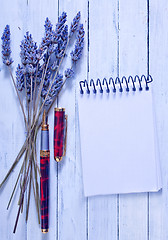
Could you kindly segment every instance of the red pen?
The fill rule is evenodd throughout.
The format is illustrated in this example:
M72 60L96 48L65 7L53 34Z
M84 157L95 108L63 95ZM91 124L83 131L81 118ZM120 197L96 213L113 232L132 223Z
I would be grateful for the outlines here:
M47 233L49 230L49 171L50 159L49 140L49 126L46 119L45 111L44 109L42 125L41 130L41 142L40 161L40 170L41 174L40 181L40 194L41 212L41 230L43 233Z
M67 115L65 115L65 108L55 108L54 111L54 159L58 162L60 162L61 161L63 156L65 156L66 151L66 147L67 131Z

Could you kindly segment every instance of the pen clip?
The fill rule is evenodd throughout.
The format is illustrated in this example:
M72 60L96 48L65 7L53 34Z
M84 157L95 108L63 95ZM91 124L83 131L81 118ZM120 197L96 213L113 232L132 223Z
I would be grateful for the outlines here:
M65 115L66 126L65 131L65 138L64 149L63 156L67 155L66 154L67 140L67 123L68 115Z

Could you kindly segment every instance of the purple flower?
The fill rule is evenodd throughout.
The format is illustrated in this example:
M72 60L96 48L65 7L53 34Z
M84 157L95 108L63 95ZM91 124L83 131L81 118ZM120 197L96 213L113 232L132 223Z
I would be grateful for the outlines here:
M26 32L26 34L21 42L20 48L21 48L20 56L21 58L21 67L19 64L16 71L16 73L17 87L19 91L22 91L24 87L27 91L27 96L29 101L30 100L31 92L31 90L33 94L35 82L35 78L37 86L40 83L42 75L42 68L39 63L41 53L42 53L40 49L37 49L37 43L33 41L32 36L29 32ZM32 79L32 84L31 82ZM26 82L26 87L25 85Z
M37 46L36 42L33 41L32 36L32 35L28 33L30 32L26 32L26 35L24 37L24 41L23 39L20 46L21 50L20 54L21 60L21 62L25 68L25 71L31 73L31 74L34 73L35 69L34 68L37 64L38 60L37 56L38 52L37 50Z
M84 36L85 32L84 31L83 24L80 24L79 27L77 34L75 48L71 53L71 58L73 62L75 62L80 59L81 55L82 55L82 51L84 46Z
M37 85L40 84L42 78L42 74L43 70L41 64L40 66L39 62L35 69L35 72L33 76L35 77L33 78L36 78Z
M51 22L47 16L44 26L45 30L44 36L40 45L38 49L37 43L33 41L32 35L28 31L22 41L20 46L21 50L20 54L21 60L21 64L18 64L16 72L16 84L19 91L26 89L28 98L30 101L31 93L33 98L34 87L39 85L42 79L44 80L41 96L43 102L47 94L48 96L44 106L46 106L51 103L58 93L63 83L63 75L59 73L62 71L62 67L60 67L61 61L65 55L66 51L67 45L70 39L74 34L77 30L75 46L73 51L71 52L72 66L64 71L64 80L71 78L74 74L73 65L76 61L80 59L84 45L84 31L83 24L79 25L80 17L80 13L79 11L72 21L68 35L68 25L66 25L67 18L67 14L63 12L58 19L55 30L53 30L53 26ZM10 65L13 61L10 57L11 53L10 44L10 32L9 25L7 25L4 31L2 38L2 47L3 61L6 65ZM57 75L48 94L48 90L55 74Z
M66 11L65 13L64 11L58 19L58 24L57 22L56 27L55 34L56 32L56 37L60 37L60 35L64 27L64 25L67 20L67 16Z
M58 74L53 84L52 85L51 89L45 102L45 106L47 106L52 103L53 98L57 96L58 92L60 89L62 85L63 81L63 75L59 74ZM43 102L47 94L49 86L50 86L50 82L52 81L51 79L48 83L48 85L44 86L43 85L42 95L41 95L43 100Z
M51 22L48 17L47 17L45 21L45 26L44 24L45 30L45 35L43 39L42 38L41 48L45 48L50 46L53 40L53 34L54 34L52 29L52 25Z
M58 65L57 61L54 61L51 65L50 67L52 71L56 71L58 67Z
M49 96L54 97L56 96L59 90L62 85L63 81L63 75L59 74L58 74L52 86L50 91Z
M41 60L43 56L44 50L43 48L39 47L37 50L36 56L38 61L40 61Z
M9 25L5 25L7 26L5 27L1 40L2 38L2 55L3 63L8 66L12 64L13 61L11 57L10 58L11 54L10 41L10 29Z
M45 97L47 93L47 91L49 87L51 79L50 80L51 76L51 72L47 69L46 76L45 77L43 86L41 96L42 98L46 98Z
M73 68L70 68L66 69L64 73L66 78L70 78L73 77L74 73L75 72L71 69Z
M25 81L26 83L26 88L27 92L26 93L29 101L30 101L31 91L31 81L30 74L26 73L25 72L23 67L18 64L16 72L16 85L18 90L21 91L25 88ZM33 82L33 86L32 90L34 90L34 84Z
M80 15L81 17L80 12L81 11L79 11L73 20L73 22L71 24L69 36L71 38L76 30L78 26L80 19Z
M23 68L19 65L21 64L18 64L16 72L16 85L18 90L21 91L23 90L24 86L24 79Z
M56 28L54 32L53 30L53 42L54 44L58 44L61 37L61 34L65 26L65 22L67 21L67 15L64 11L58 19L58 23L56 24Z
M54 32L52 29L52 25L49 19L47 18L46 17L45 26L45 35L43 39L42 38L41 48L43 49L47 49L47 51L44 57L44 62L46 62L49 56L54 52L56 53L58 59L62 57L62 49L65 43L65 37L67 30L67 26L65 29L64 25L66 21L67 16L65 12L64 11L60 17L59 16L58 22L56 25L56 29ZM61 50L60 48L61 45Z
M59 38L57 46L55 50L55 54L57 59L61 59L63 56L67 45L68 35L68 27L66 24L65 26L60 34L60 38Z

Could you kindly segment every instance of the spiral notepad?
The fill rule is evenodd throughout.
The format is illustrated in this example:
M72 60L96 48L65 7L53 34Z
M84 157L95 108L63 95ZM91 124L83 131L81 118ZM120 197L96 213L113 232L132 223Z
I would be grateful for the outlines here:
M84 189L85 196L108 194L157 191L161 188L161 179L157 143L156 132L153 109L151 88L152 82L152 78L149 74L146 78L143 74L142 76L116 78L91 80L79 81L78 99L80 134Z

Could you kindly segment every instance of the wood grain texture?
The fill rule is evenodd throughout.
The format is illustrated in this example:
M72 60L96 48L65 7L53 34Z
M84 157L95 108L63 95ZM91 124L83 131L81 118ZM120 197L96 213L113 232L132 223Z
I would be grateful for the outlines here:
M128 77L130 75L134 76L137 75L147 74L147 5L146 0L141 0L133 1L129 0L125 1L124 0L120 0L119 5L119 26L120 30L119 35L119 60L120 78L124 75ZM146 193L141 193L139 194L120 195L119 200L119 239L122 240L142 240L140 239L147 240L148 238L148 197ZM124 178L123 181L127 181Z
M1 114L0 123L0 132L1 136L0 141L0 161L1 165L0 174L0 182L2 181L13 162L24 141L24 122L22 112L19 106L19 102L8 70L3 64L0 58L0 69L1 67L0 76L0 87L1 91L0 98L0 110ZM20 221L18 225L18 229L15 235L13 235L13 231L15 220L17 215L18 207L19 189L17 189L17 195L14 200L9 210L7 212L7 205L11 195L17 176L18 172L20 168L21 164L19 163L4 186L0 192L0 201L1 205L0 210L0 216L1 220L0 229L0 239L17 239L26 238L26 231L27 227L25 223L25 211L20 217ZM0 11L1 19L0 23L1 35L7 23L10 25L12 42L11 40L12 53L12 57L15 61L13 67L16 68L19 57L19 44L22 38L23 34L22 30L18 28L23 24L21 15L24 11L26 3L25 1L15 0L13 2L13 8L10 8L10 0L2 1ZM12 70L13 74L16 73Z
M89 1L89 73L88 77L95 80L98 78L103 79L104 77L109 78L112 76L116 78L118 70L117 68L118 50L118 1L103 1L99 0L97 1ZM104 196L88 197L88 239L92 240L93 239L101 240L102 239L117 239L117 219L118 215L117 206L117 195L111 196ZM104 164L103 159L102 160L102 164Z
M154 107L156 118L156 123L158 139L162 174L163 189L158 193L151 193L149 196L149 239L152 240L161 239L165 240L168 239L168 231L167 227L168 217L168 213L167 209L168 203L168 168L168 147L167 149L168 141L168 137L167 133L168 125L168 116L167 112L168 102L168 83L167 79L168 71L167 65L168 55L168 50L167 46L168 38L167 24L168 18L168 2L163 0L161 4L158 0L148 2L150 11L149 18L149 66L150 72L154 79L153 97Z
M68 15L68 25L70 25L73 19L76 15L78 11L81 11L81 19L80 23L83 23L85 31L85 45L83 54L82 58L77 64L75 71L75 77L67 81L64 90L62 91L58 101L58 107L65 107L68 118L67 149L66 156L58 165L58 216L57 214L58 222L58 238L59 240L63 239L68 240L74 239L75 240L82 239L86 239L86 228L87 230L86 219L87 214L86 211L86 199L83 195L82 172L81 163L79 148L78 135L79 129L77 124L76 105L76 83L81 79L86 78L87 74L87 1L70 0L68 1L59 1L59 15L64 11L66 11ZM73 38L70 43L70 51L67 51L67 55L64 61L66 67L70 67L71 63L70 52L74 46L75 42L75 38Z
M63 240L168 240L168 219L168 152L167 148L168 138L168 116L167 112L168 96L167 66L168 54L167 46L168 38L167 26L168 22L168 2L164 0L139 0L135 1L129 0L99 0L95 1L89 0L12 0L1 1L0 14L1 18L0 25L0 36L6 24L11 24L12 56L14 60L13 74L19 61L20 43L27 30L31 32L35 41L40 42L44 32L44 21L47 16L55 26L58 16L65 10L68 15L68 25L77 12L81 10L81 21L84 25L85 31L85 46L82 58L79 63L75 77L66 84L58 100L58 107L65 107L68 118L68 144L66 156L58 165L53 158L53 132L54 114L52 109L49 116L50 132L51 165L50 177L50 229L48 234L43 235L37 222L37 217L33 195L31 199L28 225L25 224L25 209L20 218L16 234L12 234L17 211L17 197L15 197L10 210L6 210L7 203L15 181L20 164L16 168L0 193L0 239L9 239L38 240L42 239ZM156 114L156 125L157 129L163 180L163 190L158 193L130 194L85 198L83 191L82 171L77 98L78 80L122 76L147 74L148 70L154 79L153 90L154 109ZM1 91L0 98L0 162L1 166L0 175L0 182L11 165L25 138L23 117L11 79L0 58L0 87ZM66 66L70 66L70 58L68 54L65 59ZM38 135L38 151L40 141Z

